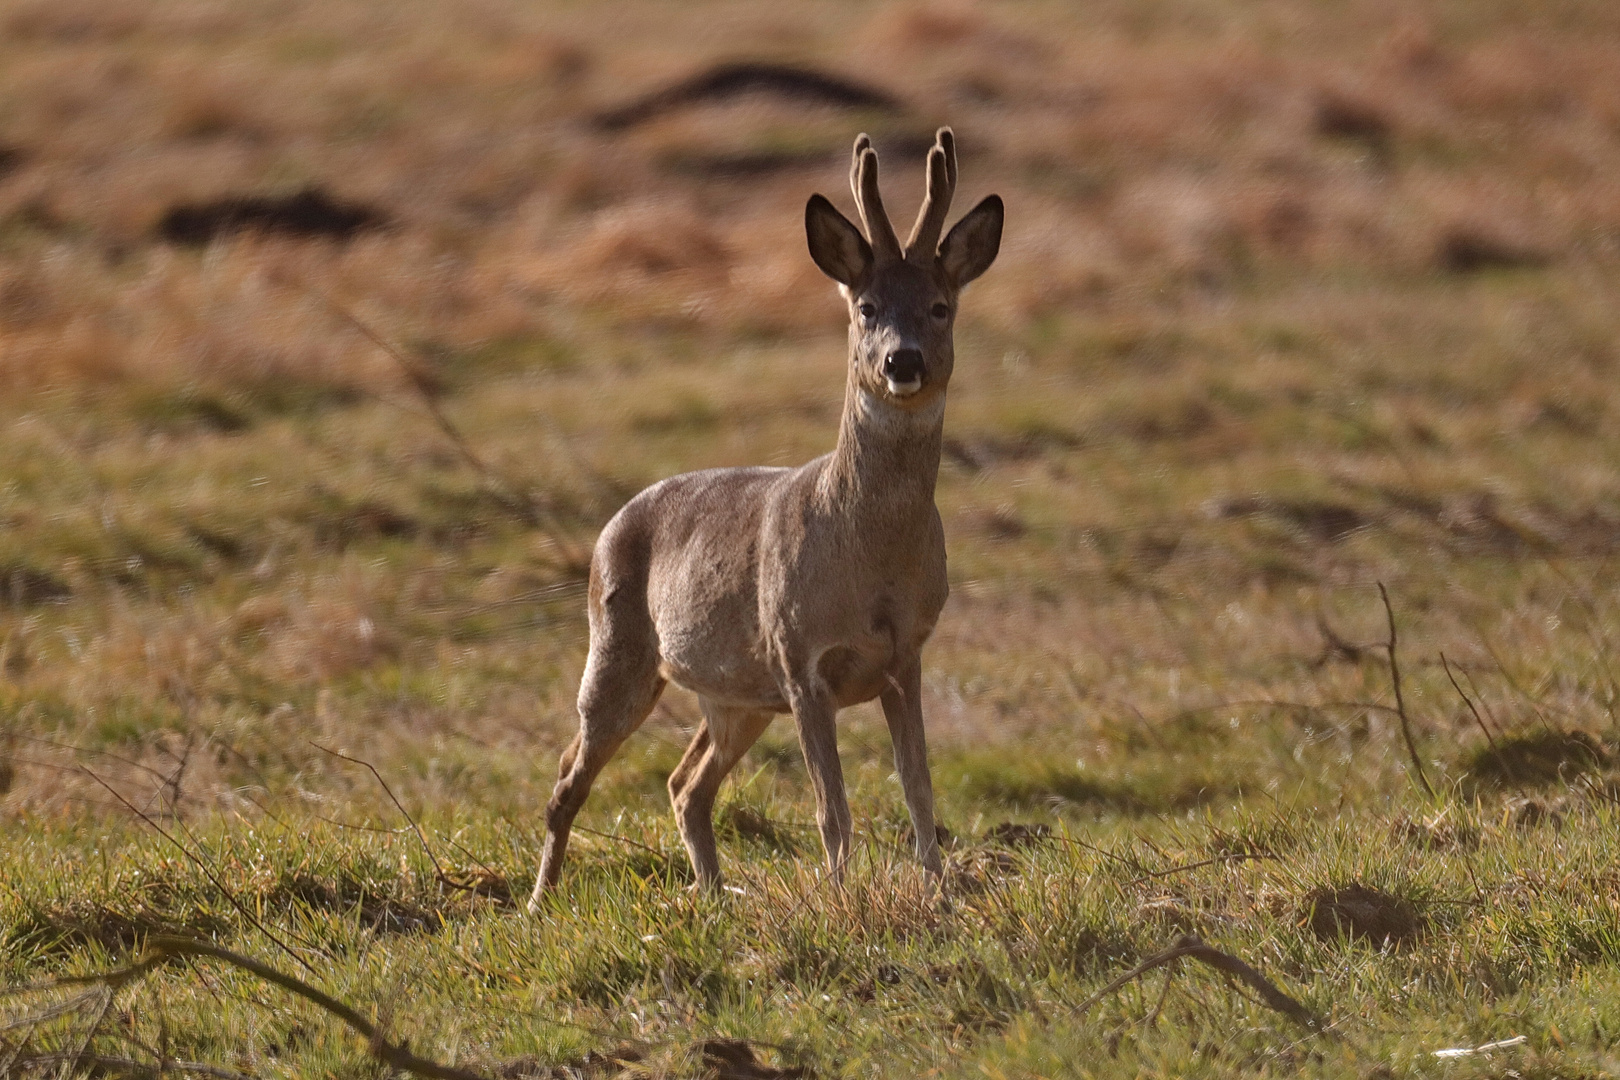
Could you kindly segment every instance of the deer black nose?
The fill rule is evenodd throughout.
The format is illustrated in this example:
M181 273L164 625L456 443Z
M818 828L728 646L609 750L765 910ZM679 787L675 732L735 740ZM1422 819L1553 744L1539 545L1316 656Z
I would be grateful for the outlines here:
M884 374L887 379L898 384L921 383L925 368L923 354L917 348L902 348L889 353L884 362Z

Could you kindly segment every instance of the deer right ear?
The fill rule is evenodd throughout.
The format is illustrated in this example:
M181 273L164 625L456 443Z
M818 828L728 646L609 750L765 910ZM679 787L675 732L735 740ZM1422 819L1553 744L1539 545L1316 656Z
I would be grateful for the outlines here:
M874 260L871 246L856 227L850 222L822 195L814 194L808 201L805 213L805 223L809 251L817 266L829 277L847 287L856 288L866 280Z

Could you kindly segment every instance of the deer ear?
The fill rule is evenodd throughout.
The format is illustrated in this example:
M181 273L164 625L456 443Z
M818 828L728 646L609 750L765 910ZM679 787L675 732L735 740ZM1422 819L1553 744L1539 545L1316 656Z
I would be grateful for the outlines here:
M1004 203L998 195L987 197L966 214L949 232L939 247L938 256L941 267L955 287L960 288L984 273L998 256L1004 222Z
M854 288L866 278L873 264L873 249L856 228L823 195L815 194L808 201L805 213L805 225L810 254L818 267L829 277L843 285Z

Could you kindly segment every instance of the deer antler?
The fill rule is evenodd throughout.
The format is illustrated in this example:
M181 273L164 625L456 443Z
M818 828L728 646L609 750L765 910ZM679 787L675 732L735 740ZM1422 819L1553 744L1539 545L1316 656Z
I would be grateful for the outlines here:
M930 150L927 165L927 191L903 256L909 261L931 262L935 255L956 185L957 167L953 133L949 127L942 127L937 132L935 146Z
M878 184L878 161L869 136L863 133L855 140L851 172L851 185L858 211L877 261L890 261L902 258L897 236L883 206Z

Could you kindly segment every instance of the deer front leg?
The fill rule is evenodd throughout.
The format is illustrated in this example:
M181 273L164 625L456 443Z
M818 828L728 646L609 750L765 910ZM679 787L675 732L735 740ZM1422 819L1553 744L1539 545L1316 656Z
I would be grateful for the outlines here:
M829 871L835 882L841 881L845 864L852 850L852 823L837 749L835 725L837 706L830 691L819 677L814 676L799 686L791 688L788 696L817 804L817 822L824 845Z
M881 704L890 730L896 767L915 834L917 856L930 875L937 879L943 875L934 816L934 800L928 762L920 693L920 657L912 657L895 672L893 683L881 694Z

